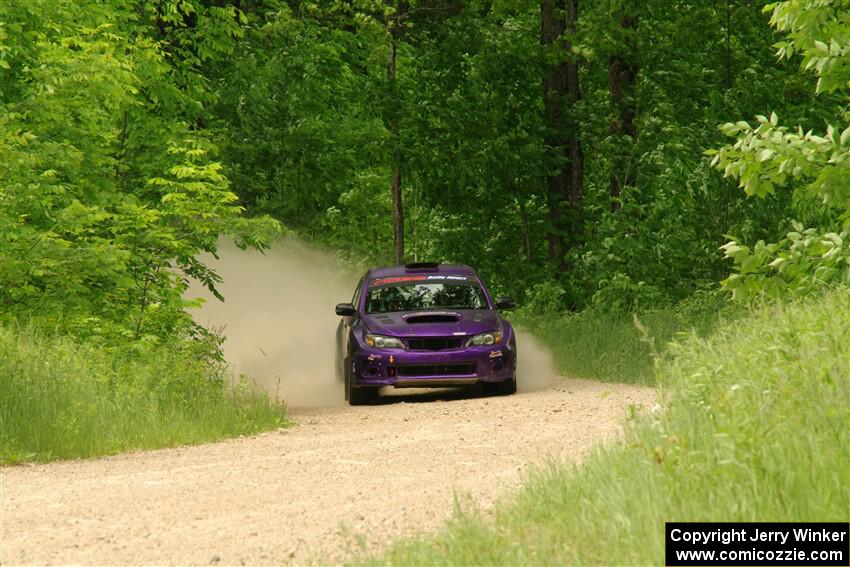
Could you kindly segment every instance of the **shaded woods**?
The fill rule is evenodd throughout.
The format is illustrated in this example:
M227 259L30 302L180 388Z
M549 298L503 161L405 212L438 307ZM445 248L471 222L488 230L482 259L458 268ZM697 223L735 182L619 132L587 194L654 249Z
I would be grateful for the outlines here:
M4 109L0 122L0 233L0 302L5 320L37 318L84 335L153 342L191 327L180 297L190 276L214 290L219 276L196 258L215 251L221 234L235 235L240 245L265 248L284 226L360 265L432 259L474 264L497 293L512 293L531 310L564 312L592 306L615 311L670 305L720 282L740 296L813 289L823 282L846 279L847 167L847 2L791 1L765 7L761 2L579 0L503 1L410 0L298 1L266 0L129 0L109 3L11 0L0 7L0 99Z
M233 56L209 70L220 90L207 122L220 136L221 156L244 203L254 212L271 214L295 230L360 262L385 263L426 258L476 265L493 287L532 303L573 310L595 305L615 311L672 304L729 276L731 266L720 247L734 236L742 246L782 240L794 219L827 232L841 232L840 211L847 208L847 193L824 207L822 194L794 195L817 172L786 176L756 201L739 189L763 173L716 166L706 154L731 141L718 126L777 113L781 125L821 133L844 130L838 117L847 109L848 82L817 92L818 73L800 69L800 54L834 36L840 46L846 39L843 3L788 2L766 10L759 2L579 0L473 2L424 0L399 2L240 2L248 20ZM792 47L777 55L778 32L792 33ZM742 164L746 156L726 153L730 160Z

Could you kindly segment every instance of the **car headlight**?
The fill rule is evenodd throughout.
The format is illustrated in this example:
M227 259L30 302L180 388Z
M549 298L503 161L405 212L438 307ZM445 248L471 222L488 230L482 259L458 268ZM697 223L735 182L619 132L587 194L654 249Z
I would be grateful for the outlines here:
M365 334L365 340L368 345L377 348L399 348L403 349L404 347L403 343L398 338L377 335L369 334Z
M492 345L500 343L503 334L499 331L495 331L476 335L470 338L466 346Z

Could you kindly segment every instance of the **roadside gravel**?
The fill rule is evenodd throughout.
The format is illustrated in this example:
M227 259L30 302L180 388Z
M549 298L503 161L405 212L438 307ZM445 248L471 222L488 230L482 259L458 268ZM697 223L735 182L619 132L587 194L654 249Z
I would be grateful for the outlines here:
M595 443L617 434L629 405L652 405L656 394L652 388L563 379L542 390L508 397L482 398L465 392L445 391L393 395L377 406L292 409L297 427L208 445L126 454L108 458L0 468L0 564L269 564L343 561L362 545L372 550L395 537L435 528L451 515L456 494L487 508L498 495L520 484L523 470L550 455L578 459Z

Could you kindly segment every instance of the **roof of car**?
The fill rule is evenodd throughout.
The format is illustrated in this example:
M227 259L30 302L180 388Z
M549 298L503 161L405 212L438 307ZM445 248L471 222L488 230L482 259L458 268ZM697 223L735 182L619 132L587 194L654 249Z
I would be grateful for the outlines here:
M468 266L457 264L440 264L435 266L421 267L413 267L402 265L387 267L374 268L368 272L368 276L372 278L378 278L400 276L414 274L441 274L470 275L477 276L475 270Z

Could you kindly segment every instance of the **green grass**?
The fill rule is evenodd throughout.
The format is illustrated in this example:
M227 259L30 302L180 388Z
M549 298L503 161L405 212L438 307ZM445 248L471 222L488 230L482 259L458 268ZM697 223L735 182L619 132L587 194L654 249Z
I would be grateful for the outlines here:
M398 542L382 557L366 559L367 563L411 565L452 564L595 564L646 565L663 563L665 521L847 521L850 508L850 289L841 288L816 299L765 306L736 321L725 323L706 339L694 335L671 346L658 367L664 395L664 410L630 419L623 442L599 449L580 465L553 462L532 473L519 493L498 503L492 515L461 509L439 534Z
M222 379L223 369L212 366L184 343L135 351L108 350L63 336L45 336L28 327L0 327L0 463L88 457L132 450L205 442L287 425L283 407L245 387L228 387Z
M681 334L694 333L703 336L709 333L721 322L741 315L741 309L718 297L704 297L690 300L674 307L646 311L636 315L588 310L559 317L519 314L515 319L517 323L540 339L550 348L559 371L565 376L623 383L654 384L657 378L654 362L655 356L664 350L666 344Z

